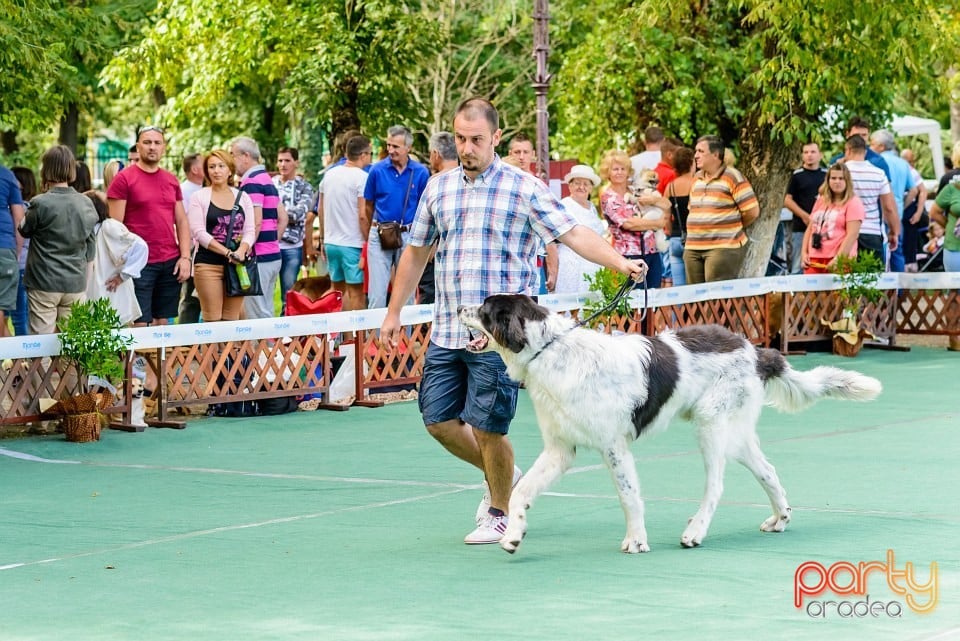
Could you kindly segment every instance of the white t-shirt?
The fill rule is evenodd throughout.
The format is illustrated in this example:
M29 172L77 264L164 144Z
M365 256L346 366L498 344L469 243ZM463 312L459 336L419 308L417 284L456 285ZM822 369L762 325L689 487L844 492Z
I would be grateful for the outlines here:
M323 197L324 243L342 246L361 248L365 240L361 234L359 222L358 201L363 195L368 174L362 169L345 165L338 165L327 170L318 190Z
M184 207L187 207L193 194L202 189L203 185L199 185L188 180L181 183L180 184L183 199Z
M657 150L648 150L631 157L631 166L635 182L638 179L640 172L644 170L654 170L662 159L661 151Z
M850 172L855 194L861 199L864 207L865 217L861 227L860 234L879 236L883 235L881 211L878 199L881 195L892 193L890 185L884 172L866 160L858 161L847 160L845 164Z

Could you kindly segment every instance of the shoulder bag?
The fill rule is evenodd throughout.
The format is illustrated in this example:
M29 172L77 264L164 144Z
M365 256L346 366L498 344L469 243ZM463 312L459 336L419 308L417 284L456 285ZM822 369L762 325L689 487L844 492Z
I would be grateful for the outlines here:
M385 250L390 250L399 249L403 246L402 231L403 233L402 223L412 186L413 176L414 172L411 166L410 171L411 172L402 210L400 222L377 222L377 229L378 235L380 242L381 248Z
M262 296L262 288L259 277L257 263L254 248L251 247L244 262L240 264L234 264L228 261L224 268L224 278L225 296L229 297L242 296ZM234 238L233 232L236 220L236 215L240 207L240 202L243 192L239 190L231 212L227 232L225 245L231 252L236 250L239 246L239 242ZM241 277L245 270L246 278Z

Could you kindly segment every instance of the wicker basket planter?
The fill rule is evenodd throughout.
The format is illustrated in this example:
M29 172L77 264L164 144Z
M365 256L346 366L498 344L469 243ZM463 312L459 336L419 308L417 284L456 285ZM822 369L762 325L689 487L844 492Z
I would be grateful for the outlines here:
M59 402L49 408L44 414L62 416L61 422L67 442L90 442L100 440L102 411L113 405L115 400L114 396L110 392L95 393L91 392L74 396Z

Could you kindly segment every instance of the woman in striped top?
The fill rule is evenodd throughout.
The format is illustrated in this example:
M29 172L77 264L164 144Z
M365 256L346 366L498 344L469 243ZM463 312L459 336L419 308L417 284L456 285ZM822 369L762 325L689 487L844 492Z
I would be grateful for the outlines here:
M698 172L690 193L689 210L684 258L688 285L737 278L745 257L748 238L744 229L754 222L759 215L759 205L751 185L740 172L724 163L724 144L718 136L704 136L697 141L694 154Z

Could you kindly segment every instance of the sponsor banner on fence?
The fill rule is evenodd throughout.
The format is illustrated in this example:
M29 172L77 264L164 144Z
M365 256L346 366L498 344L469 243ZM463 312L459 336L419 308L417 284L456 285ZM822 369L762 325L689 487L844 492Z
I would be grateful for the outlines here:
M160 348L231 341L265 339L379 329L386 314L386 308L335 313L249 320L133 328L125 331L134 338L133 349ZM631 302L634 308L646 306L650 308L691 303L721 298L756 296L774 292L820 291L836 289L840 286L833 275L790 275L786 276L734 280L645 291L641 289L632 291ZM883 273L878 286L883 289L960 289L960 272L940 273ZM31 358L57 355L61 351L57 335L0 338L0 359ZM595 294L541 295L538 302L552 311L560 312L581 309ZM401 323L407 325L431 322L434 309L429 305L406 306L401 313Z

